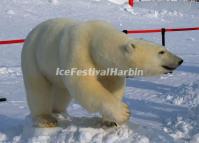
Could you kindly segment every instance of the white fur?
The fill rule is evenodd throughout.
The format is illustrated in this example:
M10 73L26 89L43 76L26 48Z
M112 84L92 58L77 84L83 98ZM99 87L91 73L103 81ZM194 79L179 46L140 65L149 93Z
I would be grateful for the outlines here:
M54 113L63 113L70 101L70 97L76 100L86 109L91 112L99 112L105 120L113 121L120 124L126 122L129 117L129 111L127 105L122 102L121 100L124 94L125 82L125 77L116 77L74 76L55 76L56 68L69 69L74 67L80 69L94 68L101 69L105 69L109 67L115 67L121 69L135 68L136 67L145 70L145 75L157 75L166 72L161 66L161 64L176 64L179 59L164 49L160 46L143 40L131 39L125 34L118 31L109 24L101 21L90 21L82 23L64 19L55 19L53 20L49 20L38 25L28 36L24 45L22 53L22 68L27 97L28 102L32 116L39 122L36 126L45 127L49 127L56 126L56 122L51 115ZM161 49L167 52L163 59L157 54ZM130 47L133 43L135 47Z

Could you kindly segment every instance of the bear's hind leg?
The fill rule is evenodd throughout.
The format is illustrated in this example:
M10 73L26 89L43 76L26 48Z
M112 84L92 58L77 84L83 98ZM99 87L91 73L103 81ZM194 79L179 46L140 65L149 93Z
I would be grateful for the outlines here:
M29 107L31 111L31 114L33 118L34 126L39 127L43 127L41 128L48 127L53 127L57 126L57 120L52 115L52 100L51 86L49 82L41 75L37 74L39 75L31 75L27 78L24 78L27 94L27 96Z
M25 86L27 97L28 104L31 112L31 115L33 119L33 125L37 127L53 127L57 126L57 120L52 115L52 93L51 84L40 72L35 65L35 62L29 58L30 59L25 59L29 62L26 62L28 63L22 62L22 68Z
M53 96L53 110L52 108L53 113L58 114L64 114L66 111L66 109L70 102L71 98L67 89L64 87L53 86L53 92L52 90Z

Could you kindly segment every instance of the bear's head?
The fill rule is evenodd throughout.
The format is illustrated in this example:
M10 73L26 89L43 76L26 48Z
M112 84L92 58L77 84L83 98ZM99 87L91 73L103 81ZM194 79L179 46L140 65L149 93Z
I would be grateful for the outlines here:
M91 53L93 61L96 67L100 69L115 68L122 70L137 69L143 71L144 76L150 76L164 74L169 73L176 69L180 65L182 64L183 60L179 57L175 55L170 52L164 47L158 44L148 41L141 39L129 38L125 33L119 32L110 25L106 24L100 24L97 31L92 38L91 47Z
M123 55L125 56L124 61L128 66L128 68L136 68L142 70L143 70L144 76L153 75L157 75L170 73L174 70L180 65L182 64L183 60L179 57L175 55L170 52L165 48L160 45L147 41L139 39L131 39L128 44L127 44L122 47L121 47Z

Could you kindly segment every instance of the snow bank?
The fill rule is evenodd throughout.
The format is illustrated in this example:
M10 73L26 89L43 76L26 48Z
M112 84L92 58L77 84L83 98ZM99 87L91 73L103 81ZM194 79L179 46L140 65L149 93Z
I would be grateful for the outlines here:
M34 142L43 143L51 143L55 142L62 143L60 142L73 143L89 143L87 142L94 143L92 142L98 143L102 143L100 142L107 143L117 142L146 143L150 143L148 138L142 135L137 134L139 133L134 133L132 129L131 129L126 125L116 128L109 128L105 129L100 126L99 124L101 119L96 117L92 118L81 117L74 117L71 119L63 120L63 118L59 119L59 121L60 127L54 128L33 128L32 125L32 121L30 117L31 116L27 116L22 135L18 138L18 142L15 143L19 143L24 142L31 143L36 143ZM2 140L6 140L6 136L2 134ZM135 130L138 127L134 126Z
M107 0L116 4L122 5L120 4L128 3L128 0Z
M159 130L153 128L140 125L128 122L130 123L118 127L110 128L102 128L99 124L101 119L97 117L71 117L71 119L67 119L59 118L59 127L53 128L34 128L32 125L32 121L30 117L31 116L27 116L22 129L22 133L16 135L11 139L12 134L0 133L0 142L5 143L56 143L95 143L123 143L121 142L130 143L175 143L172 138L163 132ZM13 131L16 129L10 129ZM20 127L17 128L21 130ZM12 132L7 129L7 131Z
M191 141L189 142L192 143L199 143L199 133L195 135L194 135Z
M21 68L19 67L9 67L4 66L0 67L0 76L4 77L7 76L18 76L22 75Z
M168 93L165 94L167 94L166 99L167 102L177 105L185 105L191 107L189 108L197 107L195 106L199 105L199 81L197 80L188 84L182 84L181 86L177 87Z
M128 3L129 0L107 0L109 1L116 4L121 5L127 3ZM155 0L134 0L134 2L138 2L139 1L139 2L148 1L153 1ZM183 1L181 0L165 0L168 1ZM158 0L161 1L166 1L164 0ZM187 0L182 0L185 1L189 1ZM101 0L97 0L99 1Z
M49 2L55 5L57 5L59 2L59 0L48 0Z
M132 15L145 17L152 18L159 18L167 16L174 17L182 17L183 15L184 14L175 10L153 10L141 8L133 8L133 10L130 6L126 5L124 6L124 10L132 14Z
M2 142L7 140L7 136L3 133L0 132L0 142Z

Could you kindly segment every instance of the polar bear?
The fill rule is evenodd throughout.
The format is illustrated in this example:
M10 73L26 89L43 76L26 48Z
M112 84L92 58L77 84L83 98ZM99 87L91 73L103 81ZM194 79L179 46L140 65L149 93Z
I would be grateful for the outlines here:
M64 69L70 69L75 67L79 69L96 68L96 69L117 68L122 70L130 68L138 68L143 70L145 76L154 75L158 75L168 73L177 68L183 61L182 59L171 53L161 46L148 41L138 39L130 38L125 34L117 30L110 24L103 21L95 21L79 22L61 18L46 21L40 24L30 32L26 39L23 47L21 59L22 63L22 69L26 93L28 103L35 126L40 127L54 127L58 124L57 119L53 115L57 113L60 114L64 114L66 109L72 98L76 100L82 106L90 112L99 112L102 116L103 120L111 123L122 124L128 121L130 114L128 107L125 103L121 102L124 95L125 83L125 76L76 76L57 76L56 73L57 68Z

